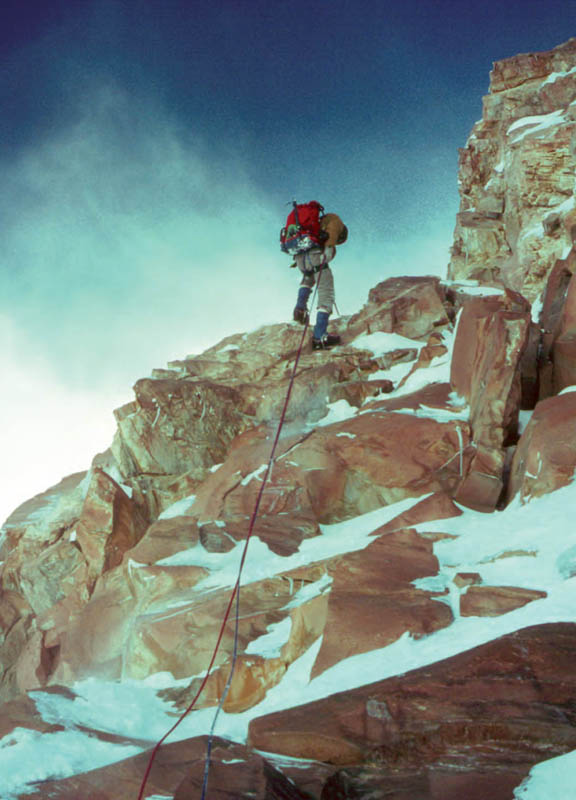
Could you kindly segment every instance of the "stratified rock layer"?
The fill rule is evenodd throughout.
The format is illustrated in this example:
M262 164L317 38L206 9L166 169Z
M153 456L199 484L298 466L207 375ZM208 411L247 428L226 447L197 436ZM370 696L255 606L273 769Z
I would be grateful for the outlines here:
M537 761L567 752L576 747L576 718L572 702L576 688L576 677L571 667L576 653L576 625L565 623L527 628L430 666L285 711L255 719L250 726L250 744L258 749L349 766L376 762L384 764L398 776L441 768L468 775L498 767L504 774L507 769L527 768Z
M510 288L523 293L531 302L540 295L554 263L572 246L570 214L574 211L574 158L572 145L576 122L576 85L573 69L576 65L576 39L545 53L516 56L496 63L491 75L490 92L484 99L482 119L475 125L466 146L460 153L459 176L461 203L456 226L449 276L456 279L470 278Z

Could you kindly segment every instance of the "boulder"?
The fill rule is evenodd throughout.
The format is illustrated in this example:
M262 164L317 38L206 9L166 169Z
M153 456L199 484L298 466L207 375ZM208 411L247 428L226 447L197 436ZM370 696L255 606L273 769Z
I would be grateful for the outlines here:
M256 798L263 800L307 800L285 776L261 756L250 751L246 747L216 738L213 745L208 782L211 797L233 800ZM44 781L20 796L24 800L39 800L48 796L54 800L78 800L82 798L93 800L134 800L140 792L150 756L150 751L74 777ZM202 787L207 741L205 736L164 745L157 753L145 789L145 798L172 796L177 800L199 794Z
M140 564L152 565L161 560L192 547L200 541L202 536L202 529L194 518L181 514L172 517L159 519L148 527L143 537L125 554L125 558Z
M124 478L140 473L147 473L176 475L194 472L194 478L203 479L210 467L223 461L233 438L250 424L240 409L240 395L236 389L211 380L179 378L175 379L141 379L134 388L137 399L115 411L118 428L112 447L113 454Z
M428 521L444 519L460 516L463 512L452 500L446 493L434 493L416 503L407 511L402 513L374 531L373 535L378 535L400 529L418 525Z
M576 624L554 623L525 628L455 656L392 678L333 695L324 699L255 719L250 723L249 744L257 749L349 766L376 762L398 775L439 767L462 776L483 772L494 776L512 766L526 769L539 761L568 752L576 747L576 715L572 701L576 687L576 676L571 666L576 655Z
M322 592L293 607L289 606L294 583L310 575L310 568L306 568L297 574L292 573L246 586L241 589L241 616L238 635L238 656L232 681L223 707L229 713L241 712L259 703L265 696L268 690L280 682L289 666L307 650L326 629L327 598ZM188 658L188 674L198 674L210 661L231 594L220 592L213 597L183 609L179 619L176 615L168 622L161 618L146 620L139 627L144 642L141 646L166 659L173 650L172 660ZM216 705L222 696L229 675L233 641L234 607L232 611L215 663L216 667L208 679L196 704L198 708ZM184 690L169 690L163 694L182 708L186 708L197 695L202 683L201 678L194 678ZM193 633L198 644L193 654L180 645L183 638L182 629ZM272 646L258 641L278 625L282 625L282 634ZM170 640L170 630L177 631Z
M441 766L418 770L408 773L397 774L392 770L383 770L380 765L368 765L340 768L326 780L320 800L396 800L463 800L485 800L489 798L496 800L512 798L514 789L519 785L530 770L526 767L512 764L494 773L487 773L483 770L462 772L445 768Z
M448 625L452 622L452 614L448 606L435 600L435 595L417 588L412 584L416 579L436 575L439 564L433 554L432 543L411 529L404 529L379 536L367 548L330 562L327 569L333 580L328 600L328 616L321 646L312 671L312 678L340 661L356 654L385 647L408 631L416 639Z
M556 393L569 386L576 385L576 275L572 274L567 284L564 302L562 307L562 311L552 349L553 375L554 373L553 389Z
M366 399L389 393L395 388L391 380L383 379L375 380L362 380L348 381L336 384L331 388L329 396L329 402L333 403L343 399L347 401L349 405L354 406L358 408L362 406Z
M72 543L77 542L88 568L88 582L93 584L97 577L121 563L124 553L135 545L145 532L148 522L125 491L105 472L97 468L92 471L92 476L79 520L76 527L76 535Z
M576 390L543 400L537 405L525 430L520 439L512 461L508 491L508 500L519 494L522 503L533 497L553 491L573 481L576 464Z
M465 593L460 596L460 610L461 616L497 616L507 613L523 606L535 600L541 599L547 596L547 592L511 586L498 586L472 585Z
M464 453L469 441L466 423L455 421L444 423L428 418L374 411L354 416L342 423L318 427L313 432L284 439L261 499L260 512L264 518L274 513L277 517L275 524L282 524L278 514L290 514L292 537L300 530L307 536L318 535L318 523L328 524L340 521L408 497L439 491L454 492L465 471ZM251 515L258 497L271 446L263 428L243 435L244 448L237 441L226 464L206 480L198 492L193 512L202 520L245 519Z
M500 297L486 297L467 303L463 308L455 339L450 383L458 395L467 399L470 405L470 423L476 451L467 474L454 496L457 501L476 510L489 512L496 508L504 486L505 447L516 441L521 394L520 361L528 340L530 328L530 315L524 300L514 293L508 292Z
M364 333L373 333L378 331L393 332L408 338L420 340L425 339L436 330L451 325L440 280L432 275L421 277L411 277L391 278L379 284L370 291L367 303L360 312L349 319L345 334L345 342Z

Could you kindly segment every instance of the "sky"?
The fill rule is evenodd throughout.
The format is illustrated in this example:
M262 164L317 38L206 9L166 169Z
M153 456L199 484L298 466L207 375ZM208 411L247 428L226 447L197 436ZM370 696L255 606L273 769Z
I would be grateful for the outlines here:
M132 399L132 383L171 360L201 351L228 334L290 319L298 281L277 241L291 201L317 199L345 220L351 234L334 263L338 309L345 315L357 310L374 284L396 274L445 274L458 203L457 160L487 92L492 62L522 52L548 50L576 34L576 0L521 0L478 2L463 0L193 0L53 0L47 4L6 1L2 6L0 33L0 167L4 186L0 198L0 365L3 389L0 398L0 519L21 502L73 472L87 468L93 455L109 446L115 428L112 410Z

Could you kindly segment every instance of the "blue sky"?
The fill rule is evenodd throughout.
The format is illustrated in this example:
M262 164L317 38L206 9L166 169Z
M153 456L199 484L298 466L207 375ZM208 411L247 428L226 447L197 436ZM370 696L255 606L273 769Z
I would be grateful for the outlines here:
M111 408L131 399L131 383L167 361L202 349L228 333L290 318L297 282L278 246L278 234L291 200L317 199L348 222L351 237L335 261L337 298L341 313L354 313L377 281L396 274L445 273L457 205L457 156L480 112L493 61L520 53L551 49L576 34L576 0L512 0L506 3L435 0L320 0L284 2L277 0L99 0L34 4L8 0L3 4L0 46L0 162L4 190L0 196L0 364L8 391L3 392L0 437L10 454L8 474L1 478L12 506L61 477L88 464L92 453L107 446L113 430Z

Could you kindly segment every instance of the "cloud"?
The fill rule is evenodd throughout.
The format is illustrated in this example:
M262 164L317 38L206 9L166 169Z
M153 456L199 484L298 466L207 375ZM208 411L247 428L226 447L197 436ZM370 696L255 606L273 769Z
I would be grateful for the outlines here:
M124 400L119 394L96 389L83 391L70 389L56 377L50 365L36 350L26 336L6 315L0 314L0 368L3 390L0 396L1 445L2 455L0 462L0 524L21 503L59 481L63 476L89 468L92 456L108 447L111 442L115 427L112 410Z
M271 309L282 310L283 264L277 245L278 218L251 187L239 160L218 152L205 156L205 143L170 119L164 110L150 101L134 100L119 89L102 88L85 101L76 124L25 153L8 173L11 204L2 224L9 273L4 305L39 348L68 379L88 385L95 370L102 375L117 375L120 360L135 358L141 368L140 350L175 358L196 341L202 346L236 327L273 319Z

